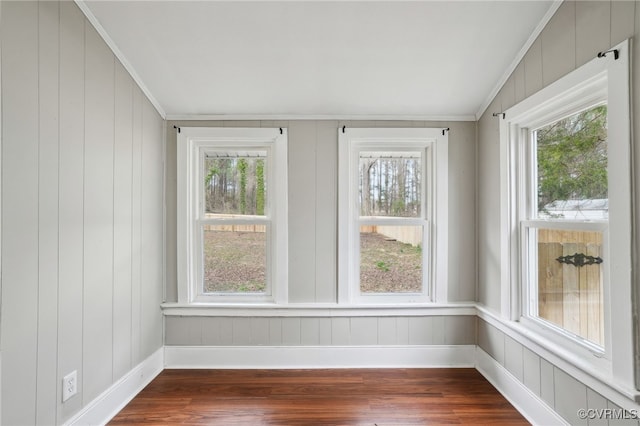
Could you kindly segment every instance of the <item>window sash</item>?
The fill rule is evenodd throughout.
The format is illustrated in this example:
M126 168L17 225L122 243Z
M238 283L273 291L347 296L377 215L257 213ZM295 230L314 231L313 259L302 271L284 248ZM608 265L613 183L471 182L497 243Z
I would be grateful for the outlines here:
M222 128L184 127L177 135L177 169L177 205L177 235L178 303L285 303L287 299L288 258L287 205L287 130L278 128ZM229 293L206 293L203 278L204 269L203 230L206 225L261 225L267 227L266 237L265 292ZM265 216L234 214L225 215L205 214L205 155L213 153L222 153L244 155L257 152L266 153L264 176L268 188L265 192Z
M532 321L542 327L546 327L564 338L580 345L592 352L604 355L606 348L610 348L609 337L606 332L609 322L608 318L609 314L609 289L608 272L609 266L608 251L608 222L553 221L539 220L529 220L521 221L520 232L520 256L522 292L522 305L521 320ZM603 320L601 325L604 335L602 345L589 341L587 337L573 332L568 328L541 317L538 310L540 305L539 292L539 249L537 231L542 229L565 231L577 231L596 232L602 234L601 256L604 261L601 265L601 284L603 312ZM582 290L579 286L578 291L579 297Z
M373 129L349 129L345 132L339 131L340 156L339 179L346 184L339 186L339 249L342 254L339 259L339 303L360 303L383 304L388 303L447 302L447 239L448 223L447 219L448 197L448 138L445 130L430 128L377 128ZM422 266L423 275L421 292L408 294L398 293L373 294L360 292L360 253L359 225L402 226L423 226ZM359 194L360 156L361 152L420 152L421 182L420 217L360 216Z
M195 244L198 248L199 255L197 256L194 298L197 301L206 301L212 298L244 300L250 298L269 298L272 296L273 278L272 254L274 250L271 222L270 220L237 220L233 221L223 220L208 220L206 221L199 221L194 230ZM208 225L218 225L231 226L235 225L246 226L254 225L265 226L265 273L264 277L265 281L265 289L261 292L234 292L230 291L220 292L205 292L205 283L204 277L205 263L204 238L204 228Z
M357 300L362 301L377 302L386 298L404 302L411 302L423 300L430 296L429 282L432 273L429 260L431 252L429 221L422 219L418 219L408 218L403 220L402 218L393 218L380 220L368 219L359 220L355 230L357 234L354 239L355 241L354 248L357 261L353 268L354 272L354 285ZM361 226L384 226L401 227L403 226L422 227L421 237L422 239L420 260L421 270L421 286L420 291L414 292L363 292L361 280L361 262L362 258L361 247Z

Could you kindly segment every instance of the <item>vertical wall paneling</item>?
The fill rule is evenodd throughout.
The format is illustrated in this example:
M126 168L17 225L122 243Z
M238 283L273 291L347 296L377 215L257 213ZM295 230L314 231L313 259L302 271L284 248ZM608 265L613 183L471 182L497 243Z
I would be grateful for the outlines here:
M246 346L251 345L252 338L251 331L251 319L242 317L240 318L233 318L233 346Z
M450 345L471 344L476 344L476 318L473 316L449 316L444 318L445 321L444 326L444 344Z
M165 232L166 236L165 247L166 258L165 273L165 278L167 285L165 291L167 302L173 302L177 301L177 215L176 197L177 191L177 130L173 128L174 125L179 126L179 122L166 122L165 129L166 134L165 171L166 175L165 182L165 194L167 201L165 208Z
M163 234L163 195L164 187L162 131L162 120L150 102L144 97L142 111L142 121L143 125L141 195L142 234L141 297L142 304L141 315L142 359L146 358L162 345L163 340L162 317L160 306L163 296L163 259L164 253L162 245L164 241Z
M328 346L332 344L332 325L331 318L319 318L318 328L319 338L319 345Z
M220 341L220 345L229 346L233 345L233 318L226 318L222 317L224 318L219 318Z
M501 104L501 111L504 111L509 108L515 105L515 76L513 73L510 78L506 81L502 88L500 92Z
M515 377L521 382L523 381L523 348L521 344L517 342L513 339L505 335L505 368Z
M300 318L282 318L282 344L285 346L296 346L301 344L301 323Z
M331 336L332 334L332 344L338 346L345 346L350 344L350 334L351 336L350 323L349 318L336 317L331 319L332 323Z
M568 420L571 425L587 425L587 419L580 419L578 416L578 409L587 407L587 390L586 386L567 374L559 368L554 368L554 375L555 399L555 410L563 417Z
M503 333L484 321L480 320L478 323L478 328L477 345L481 348L502 365L505 365L504 360L504 344L505 337Z
M319 337L319 318L300 318L300 336L301 334L300 343L302 345L319 345L320 342Z
M2 424L36 423L36 396L38 309L38 200L38 129L39 125L38 86L38 4L33 2L4 2L2 13L2 77L3 81L2 94L3 100L2 177L2 285L2 370Z
M409 344L414 345L428 345L432 343L433 337L433 317L409 317Z
M83 281L83 249L84 233L83 229L84 193L84 88L85 83L84 56L84 17L78 8L72 2L60 2L60 84L59 199L59 287L58 332L58 375L60 379L75 369L78 373L78 395L63 403L58 413L58 423L63 422L82 407L82 344L83 328L82 315Z
M607 409L607 399L590 389L587 389L587 408L595 410L602 410ZM596 418L588 420L588 426L609 426L609 421L605 418ZM637 419L635 423L637 426Z
M25 2L2 2L2 158L2 312L0 336L2 348L2 424L64 424L147 356L162 346L162 320L159 307L162 296L163 205L162 120L152 107L144 111L142 94L74 2L59 1ZM62 403L61 379L73 371L78 372L77 395ZM145 253L146 288L141 292L141 246L148 246ZM145 223L151 224L147 235L142 235L142 196L146 202ZM144 301L148 306L145 321L140 306ZM148 152L141 152L143 136ZM149 179L142 181L143 165Z
M316 172L315 210L316 214L315 226L316 230L315 239L316 243L315 294L315 302L337 302L337 259L336 255L337 245L337 184L338 162L338 146L337 121L318 122L315 162Z
M544 359L541 358L540 363L540 396L550 407L555 408L555 390L554 369L553 365Z
M131 316L132 320L131 327L131 353L132 365L136 365L143 360L141 349L141 305L142 297L141 290L142 234L142 138L143 131L142 124L142 109L143 95L139 87L134 87L132 97L132 113L133 117L132 130L132 168L131 175L132 179L131 210L132 233L131 240Z
M38 194L39 198L38 215L39 244L38 255L39 264L38 275L39 279L38 294L38 328L37 405L36 424L56 424L58 382L57 366L58 272L58 226L59 108L58 90L59 76L59 4L55 2L39 2L39 86L39 117Z
M527 97L540 90L543 86L542 52L542 44L539 37L531 46L524 58L525 95Z
M611 1L610 20L610 43L612 47L627 39L633 37L634 33L634 23L638 1ZM636 69L634 66L632 69Z
M525 98L525 78L524 63L521 61L514 71L514 87L515 103L519 103L521 101Z
M374 317L355 317L350 319L351 323L351 345L374 345L378 344L378 319Z
M114 154L114 56L92 26L86 21L85 38L85 67L86 71L85 92L85 154L84 221L85 225L84 244L84 305L83 354L84 388L83 401L86 405L112 383L113 310L113 224L114 172L113 168Z
M132 313L131 298L132 276L132 214L132 150L133 128L133 81L121 64L116 61L115 70L115 127L113 172L114 184L114 232L113 255L114 259L113 284L113 379L117 380L132 368L131 357L131 331Z
M610 14L613 1L595 1L585 2L579 1L575 3L576 24L575 45L576 67L579 67L595 57L599 51L607 50L611 45L611 23Z
M433 345L472 345L476 343L475 334L476 318L472 316L385 317L276 317L272 318L256 317L190 317L168 316L165 321L165 344L173 346L177 345L188 346L308 346ZM522 347L514 341L520 357L508 359L512 351L505 355L505 362L509 365L520 362L518 377L522 377ZM490 333L499 333L499 331L488 328Z
M542 47L543 85L546 86L575 69L576 65L576 23L575 14L577 2L570 0L563 3L540 36Z
M190 345L201 344L203 331L202 326L203 318L199 317L191 317L179 318L167 318L165 325L167 336L166 345ZM207 344L211 344L209 339Z
M379 345L395 345L397 342L397 317L384 317L378 319L378 328L377 326L378 335L377 339Z
M527 388L531 390L535 394L540 396L541 392L541 382L540 380L541 376L540 357L532 351L524 347L523 354L523 379L522 381Z
M268 322L269 322L269 345L282 345L282 318L270 318Z
M220 338L220 324L217 318L202 317L201 320L199 327L200 327L201 339L203 345L215 345L219 344ZM167 327L169 323L165 322L165 327ZM168 332L165 328L165 332L168 336ZM169 344L166 341L165 339L165 344Z
M269 345L269 322L263 319L259 318L249 318L250 326L250 330L251 336L250 341L252 345Z
M399 317L396 320L397 345L409 345L409 318L405 317Z
M316 265L315 261L316 249L316 204L315 200L316 182L316 148L317 136L316 129L317 123L312 121L291 121L288 135L289 189L289 302L314 302L316 293Z
M495 112L500 112L500 106L496 98L489 106L487 110L478 123L478 138L487 142L478 148L476 161L478 165L477 176L477 183L479 190L491 184L493 191L484 191L476 197L477 203L476 228L478 241L483 241L483 250L477 250L477 301L497 311L501 308L501 293L494 290L495 283L500 282L500 260L501 250L498 237L488 238L499 233L500 229L500 216L494 213L496 209L500 204L499 192L494 189L499 188L500 168L499 160L500 156L499 139L492 136L498 132L498 118L491 115ZM538 52L535 42L525 57L525 61L529 58L533 58L532 52Z
M474 301L476 297L475 283L477 275L475 244L468 243L475 238L475 205L476 201L475 188L472 183L475 179L475 123L456 122L448 124L441 127L450 127L449 136L449 158L448 179L449 194L448 199L449 209L448 216L448 281L447 300L451 302L464 301ZM430 127L436 127L435 124L426 124ZM462 263L458 259L466 259Z

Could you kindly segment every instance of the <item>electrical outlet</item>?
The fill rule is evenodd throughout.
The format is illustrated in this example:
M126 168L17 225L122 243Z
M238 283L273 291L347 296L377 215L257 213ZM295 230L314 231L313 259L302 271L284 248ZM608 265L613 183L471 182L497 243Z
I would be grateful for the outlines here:
M77 393L77 371L74 371L65 376L62 381L62 402L66 401L70 398Z

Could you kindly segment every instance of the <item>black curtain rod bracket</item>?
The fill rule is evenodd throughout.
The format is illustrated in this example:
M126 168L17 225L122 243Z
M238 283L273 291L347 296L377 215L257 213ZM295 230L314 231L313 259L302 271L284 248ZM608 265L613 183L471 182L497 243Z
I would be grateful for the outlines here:
M175 125L172 127L175 129L177 129L177 133L180 133L181 131L180 127L179 127Z
M501 115L504 120L506 117L506 113L502 112L500 113L492 113L493 117L497 117Z
M606 57L608 53L613 53L614 55L614 60L618 60L619 58L619 50L617 49L611 49L611 50L599 52L597 55L598 58Z
M283 133L283 129L281 126L279 129L281 136Z
M343 135L346 131L346 125L343 125L342 131Z
M448 126L446 129L445 127L442 131L442 134L444 137L445 133L445 132L449 132L450 130L450 129Z

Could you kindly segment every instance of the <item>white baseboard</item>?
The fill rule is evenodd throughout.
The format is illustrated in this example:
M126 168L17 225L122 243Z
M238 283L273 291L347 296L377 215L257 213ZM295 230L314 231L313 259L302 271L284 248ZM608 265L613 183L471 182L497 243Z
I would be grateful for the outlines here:
M546 426L557 425L569 425L566 421L548 406L536 395L532 392L517 379L504 367L479 347L477 347L475 356L476 360L476 369L509 401L528 421L534 425L542 425Z
M164 351L162 347L153 354L134 368L86 406L66 423L67 426L96 425L104 425L110 420L129 402L149 383L164 369Z
M281 369L304 368L400 368L443 367L475 367L475 345L435 345L433 346L292 346L282 347L260 346L242 347L198 346L165 346L165 368L194 368L225 369L260 368Z

